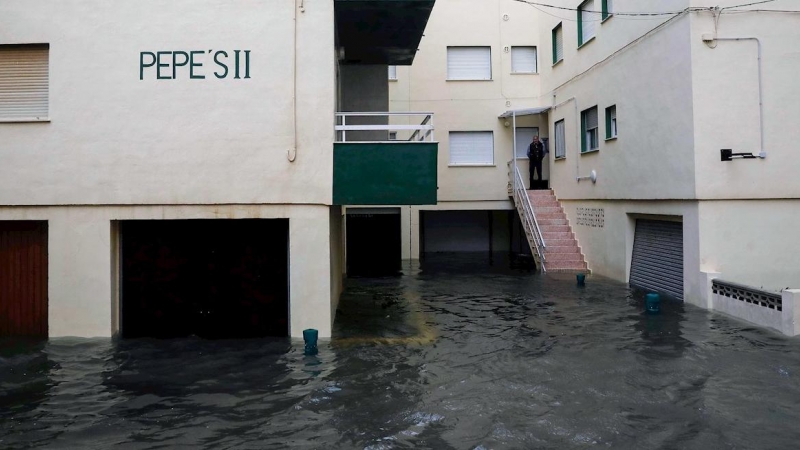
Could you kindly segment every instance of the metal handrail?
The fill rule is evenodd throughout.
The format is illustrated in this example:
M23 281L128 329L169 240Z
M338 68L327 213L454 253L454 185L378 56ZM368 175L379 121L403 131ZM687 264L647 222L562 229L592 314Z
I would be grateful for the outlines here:
M514 181L513 185L514 197L517 208L522 210L523 220L523 226L533 235L535 250L540 258L542 271L546 273L546 268L545 264L546 260L545 254L546 244L540 228L532 205L518 167L514 164Z
M423 142L423 141L434 142L433 112L340 112L335 114L336 119L335 130L337 133L341 132L341 142L347 142L347 131L414 131L408 141L414 141L419 135L418 141ZM387 117L387 123L391 117L410 117L412 116L424 116L422 122L418 125L376 124L347 124L348 118L359 117Z

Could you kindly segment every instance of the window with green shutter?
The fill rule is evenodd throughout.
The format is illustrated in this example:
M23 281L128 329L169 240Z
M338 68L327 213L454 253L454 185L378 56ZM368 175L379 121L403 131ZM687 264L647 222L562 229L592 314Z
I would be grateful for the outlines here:
M552 31L553 63L554 65L562 60L564 56L563 53L563 38L562 25L560 22Z
M617 126L616 105L608 106L605 111L606 133L606 139L613 139L617 137L618 130Z

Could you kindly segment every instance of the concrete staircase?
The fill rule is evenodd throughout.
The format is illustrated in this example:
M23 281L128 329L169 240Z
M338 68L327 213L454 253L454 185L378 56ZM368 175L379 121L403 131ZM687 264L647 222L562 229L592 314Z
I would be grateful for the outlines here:
M545 253L545 267L548 272L589 273L587 264L566 216L560 203L556 198L552 190L533 190L527 191L546 246Z

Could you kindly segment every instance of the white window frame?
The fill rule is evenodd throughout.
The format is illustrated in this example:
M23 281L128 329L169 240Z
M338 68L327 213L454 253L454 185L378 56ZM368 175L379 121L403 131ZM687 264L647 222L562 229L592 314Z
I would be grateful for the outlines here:
M511 46L511 66L512 68L511 73L516 74L534 74L538 73L538 50L536 46ZM533 65L532 69L525 70L524 66L521 71L519 67L523 65L518 59L523 56L521 52L528 52L532 50L533 54Z
M447 46L447 81L491 81L493 76L492 71L492 67L491 46ZM462 55L469 50L478 51L486 54L481 56L488 58L482 65L486 69L482 75L476 75L460 74L453 66L453 60ZM460 51L462 54L458 55Z
M565 123L566 123L564 119L560 119L554 123L554 155L555 159L562 159L566 158L566 142Z
M494 138L493 131L450 131L448 136L449 140L449 161L448 165L451 167L481 167L494 166ZM454 161L453 143L457 140L459 136L466 136L473 135L478 139L482 137L485 142L490 142L491 147L486 149L478 149L488 152L481 158L475 158L471 161L466 162L462 161Z
M49 113L50 109L49 100L49 44L21 44L19 45L0 45L0 122L50 122Z
M398 80L397 73L397 66L395 65L389 65L388 68L388 80L391 81L396 81Z

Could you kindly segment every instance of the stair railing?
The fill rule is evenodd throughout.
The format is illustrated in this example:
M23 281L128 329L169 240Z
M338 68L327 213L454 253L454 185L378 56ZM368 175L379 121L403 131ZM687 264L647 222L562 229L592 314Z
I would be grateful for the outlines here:
M531 244L530 240L531 236L533 240L533 247L531 250L536 252L539 258L542 272L546 272L546 259L545 255L546 245L533 208L518 167L515 163L513 166L514 173L513 178L513 198L526 234L529 239L529 244Z

